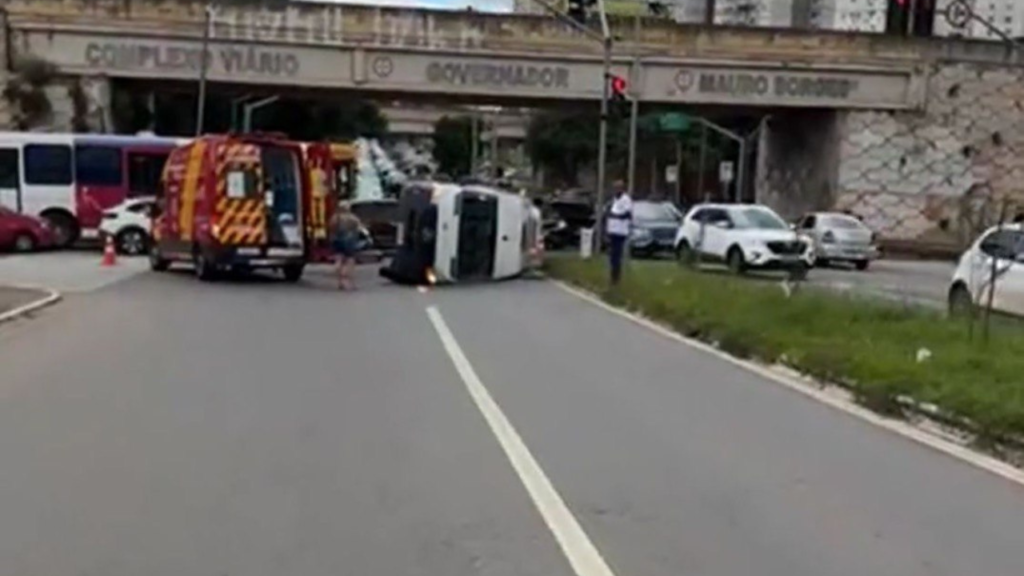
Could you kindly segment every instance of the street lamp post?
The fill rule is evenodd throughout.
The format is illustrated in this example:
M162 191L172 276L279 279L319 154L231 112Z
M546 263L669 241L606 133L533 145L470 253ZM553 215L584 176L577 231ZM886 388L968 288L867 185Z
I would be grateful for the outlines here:
M200 74L198 84L198 95L196 117L196 125L195 132L196 136L200 136L203 132L206 99L207 79L209 64L208 52L210 40L212 32L214 8L212 4L205 5L205 17L203 37L200 58Z
M569 17L553 6L546 0L532 0L555 18L587 36L601 43L603 52L602 92L600 112L597 188L597 195L595 207L595 232L594 237L595 245L599 246L603 224L601 216L605 190L609 105L609 81L611 74L611 65L613 41L608 23L604 0L597 0L601 29L599 33Z

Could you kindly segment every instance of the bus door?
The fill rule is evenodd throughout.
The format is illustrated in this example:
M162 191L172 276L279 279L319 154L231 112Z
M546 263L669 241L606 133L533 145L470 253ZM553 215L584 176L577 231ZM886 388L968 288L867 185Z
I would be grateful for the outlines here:
M74 162L75 167L76 205L76 215L83 230L92 230L98 228L104 211L121 203L126 199L127 193L122 146L117 145L93 143L80 143L75 145Z
M23 202L21 192L20 148L11 146L9 147L0 147L0 205L5 206L10 209L19 212L23 212Z

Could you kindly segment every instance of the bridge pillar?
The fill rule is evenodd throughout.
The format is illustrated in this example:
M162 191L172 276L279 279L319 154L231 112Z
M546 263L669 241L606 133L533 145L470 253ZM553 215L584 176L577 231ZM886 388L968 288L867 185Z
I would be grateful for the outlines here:
M755 186L757 201L770 206L786 218L794 218L807 211L831 209L836 199L836 180L838 169L840 145L839 119L843 112L826 109L791 109L775 112L762 130L758 150Z

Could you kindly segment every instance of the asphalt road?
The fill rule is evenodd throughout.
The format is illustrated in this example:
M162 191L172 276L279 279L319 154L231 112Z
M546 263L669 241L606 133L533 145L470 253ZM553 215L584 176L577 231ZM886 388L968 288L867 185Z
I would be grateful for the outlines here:
M1021 576L1024 564L1024 488L814 402L713 357L679 345L536 280L422 292L381 284L367 276L359 293L337 294L322 275L298 285L264 282L202 284L185 274L142 275L84 294L75 294L34 321L0 331L0 574L66 576L572 575L663 576ZM593 564L569 564L565 551L588 555Z
M951 278L955 269L955 263L935 261L893 260L879 260L874 262L868 270L863 272L839 266L824 268L815 268L809 275L810 281L839 291L851 291L929 305L945 307Z

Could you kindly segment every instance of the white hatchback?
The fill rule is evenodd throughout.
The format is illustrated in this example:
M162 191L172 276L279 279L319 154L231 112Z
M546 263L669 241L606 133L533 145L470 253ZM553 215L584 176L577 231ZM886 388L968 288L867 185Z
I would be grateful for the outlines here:
M111 237L119 253L129 255L139 255L148 253L151 240L150 236L151 224L151 212L156 200L151 197L137 197L125 201L104 212L100 226L100 234L102 238Z
M992 307L994 311L1017 316L1024 316L1024 229L1021 224L1006 224L986 230L961 257L950 284L948 299L950 314L959 314L967 312L974 306L987 306L990 287L994 287L992 294Z
M803 274L814 264L813 243L806 237L794 232L788 224L771 209L763 205L743 204L698 204L687 213L677 233L675 243L677 257L683 261L692 261L698 255L703 259L725 263L733 273L740 274L749 269L782 270Z

